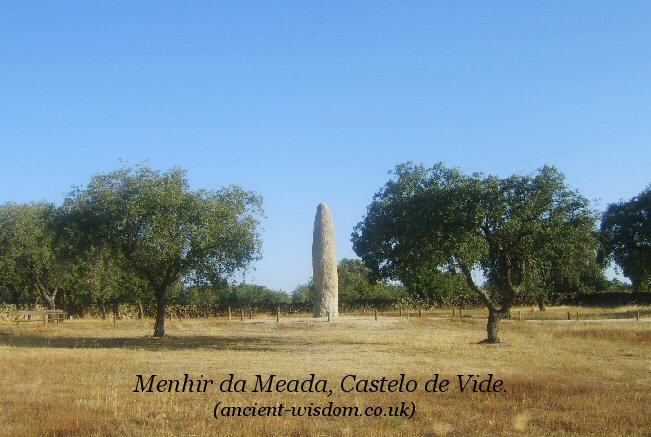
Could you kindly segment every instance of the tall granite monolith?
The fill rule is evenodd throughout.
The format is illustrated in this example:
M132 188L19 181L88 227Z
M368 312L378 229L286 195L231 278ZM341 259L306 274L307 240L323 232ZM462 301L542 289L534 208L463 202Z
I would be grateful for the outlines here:
M314 303L313 308L313 317L324 317L329 313L330 317L338 317L338 283L336 254L334 232L334 226L329 207L324 203L320 203L317 209L314 226L312 251L313 279L315 287Z

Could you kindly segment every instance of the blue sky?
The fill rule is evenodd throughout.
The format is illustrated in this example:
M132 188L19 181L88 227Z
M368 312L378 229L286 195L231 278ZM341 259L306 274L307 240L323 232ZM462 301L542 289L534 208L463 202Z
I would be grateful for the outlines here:
M59 203L72 186L85 184L92 174L147 160L151 166L163 170L175 165L186 168L193 188L217 188L234 182L265 197L264 256L247 280L288 291L311 277L311 233L317 205L323 201L330 205L335 223L338 258L354 257L349 236L375 194L388 179L387 172L400 162L413 161L431 165L439 161L466 171L505 175L531 172L547 163L558 166L569 182L602 209L610 202L634 196L651 182L651 2L436 2L432 1L346 2L176 2L156 1L40 2L0 2L0 201L50 200Z

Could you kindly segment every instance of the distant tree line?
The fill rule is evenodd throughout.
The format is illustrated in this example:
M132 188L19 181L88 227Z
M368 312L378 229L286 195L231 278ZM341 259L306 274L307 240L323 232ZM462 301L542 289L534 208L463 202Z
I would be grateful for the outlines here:
M586 198L566 185L564 175L549 165L530 175L515 175L505 178L480 174L467 175L438 163L431 169L408 163L398 165L386 185L376 194L352 236L354 250L361 259L344 259L338 264L340 306L347 308L394 306L484 305L489 311L487 341L498 342L498 324L515 304L537 304L542 311L547 303L561 302L579 294L608 291L648 291L651 286L651 186L630 200L610 204L602 215L593 209ZM314 290L311 280L288 294L255 284L233 284L238 275L260 256L261 243L259 223L263 215L261 196L234 185L216 190L192 190L182 168L160 172L145 166L127 167L93 176L86 186L73 189L60 206L45 201L19 204L10 202L0 205L0 303L65 308L70 314L82 314L92 307L104 315L126 304L155 317L154 335L163 337L166 305L195 306L216 312L218 308L311 308ZM604 269L613 262L632 285L606 280Z
M339 305L343 310L367 307L389 307L405 303L412 297L402 284L393 284L386 281L373 281L370 271L360 259L348 259L344 258L338 264L337 272L338 276L338 293ZM303 305L311 311L314 294L314 284L312 280L296 287L291 294L291 302L296 305Z

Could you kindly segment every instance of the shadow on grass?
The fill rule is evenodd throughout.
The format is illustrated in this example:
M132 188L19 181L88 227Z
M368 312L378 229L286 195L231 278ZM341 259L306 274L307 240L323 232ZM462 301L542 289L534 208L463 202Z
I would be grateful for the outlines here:
M271 338L247 337L227 338L216 336L167 336L163 338L147 337L111 337L105 338L83 337L47 337L30 334L13 335L0 332L0 346L28 348L63 348L104 349L119 348L155 351L166 350L181 350L204 349L250 351L277 351L286 349L287 343Z

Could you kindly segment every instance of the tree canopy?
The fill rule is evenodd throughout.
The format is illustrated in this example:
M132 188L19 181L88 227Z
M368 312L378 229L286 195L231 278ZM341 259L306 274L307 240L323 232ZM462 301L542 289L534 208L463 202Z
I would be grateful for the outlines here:
M345 304L362 305L367 305L384 302L397 301L406 297L403 287L395 285L388 284L383 281L378 282L373 280L371 272L361 259L352 259L344 258L339 263L337 268L339 289L339 301Z
M638 195L629 200L610 204L603 215L601 225L601 233L606 259L613 260L622 270L624 275L630 279L634 290L639 291L651 288L651 185Z
M218 190L191 190L184 170L175 168L163 173L144 166L134 168L126 167L104 174L94 175L86 187L74 190L65 201L64 208L70 223L83 238L86 244L105 247L122 255L128 266L148 284L156 300L157 312L154 336L164 336L165 307L168 288L179 281L187 281L195 283L220 283L246 267L260 256L261 242L259 234L259 220L263 213L261 197L236 186L232 186Z
M33 292L43 299L50 309L55 309L55 297L71 279L69 259L64 255L58 242L58 211L53 204L45 202L23 204L7 203L0 206L0 284L18 298L28 298Z
M548 269L550 262L569 263L567 275L579 275L582 266L588 266L596 256L595 215L584 197L567 187L563 176L555 167L545 166L532 175L515 175L505 178L480 174L467 175L438 163L432 169L408 163L396 166L394 177L375 195L362 222L356 226L352 236L354 250L377 277L393 279L408 283L416 276L436 272L461 273L469 288L474 291L489 310L488 342L498 342L498 320L508 316L513 302L527 290L522 285ZM487 290L475 279L480 273L494 286Z

